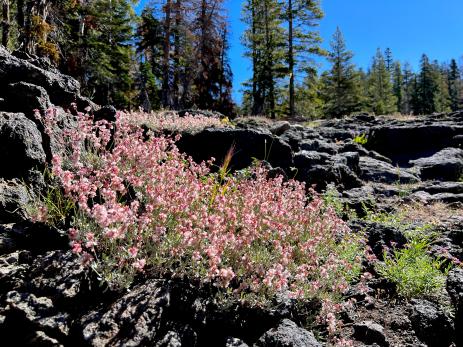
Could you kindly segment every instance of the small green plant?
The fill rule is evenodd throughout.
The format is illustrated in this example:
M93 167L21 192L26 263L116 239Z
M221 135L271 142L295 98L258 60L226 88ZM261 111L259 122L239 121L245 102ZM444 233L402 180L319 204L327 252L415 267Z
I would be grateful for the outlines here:
M30 187L28 190L31 203L26 206L26 210L29 216L34 220L42 222L55 227L63 227L75 213L75 203L68 197L64 193L58 182L51 172L47 168L43 174L47 187L46 192L34 191Z
M356 212L340 199L338 191L334 185L329 184L326 189L322 196L325 206L333 208L333 209L339 217L343 218L345 217L350 220L358 218Z
M357 135L353 140L354 142L358 144L363 145L367 144L368 140L367 136L364 132L363 134Z
M384 263L378 263L376 267L379 274L390 281L396 284L398 294L406 298L419 297L439 297L445 286L447 274L451 266L445 266L446 260L442 258L435 258L429 254L432 243L430 237L417 234L412 237L407 245L402 249L394 249L391 253L384 251Z

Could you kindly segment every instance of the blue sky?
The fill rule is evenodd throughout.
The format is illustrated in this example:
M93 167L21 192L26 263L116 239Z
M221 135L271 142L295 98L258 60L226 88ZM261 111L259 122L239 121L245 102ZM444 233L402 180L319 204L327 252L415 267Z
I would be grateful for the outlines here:
M344 34L348 48L354 52L354 61L359 67L367 68L377 48L391 48L395 59L403 62L407 61L417 68L422 53L426 53L431 59L436 59L440 61L447 61L453 58L460 59L463 55L463 0L321 0L325 18L321 21L319 30L324 41L323 47L328 48L330 39L338 25ZM241 84L249 78L251 73L251 64L244 55L244 49L241 44L241 35L246 26L240 21L242 0L227 0L227 5L231 27L230 48L231 67L234 74L234 98L237 103L241 101ZM326 68L326 62L320 58L320 68Z

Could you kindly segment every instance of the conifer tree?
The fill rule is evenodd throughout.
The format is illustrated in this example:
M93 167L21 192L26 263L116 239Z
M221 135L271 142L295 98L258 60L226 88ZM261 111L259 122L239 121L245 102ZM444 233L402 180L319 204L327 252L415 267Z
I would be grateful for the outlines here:
M1 43L4 47L8 47L9 40L10 36L10 25L11 27L10 18L10 1L8 0L2 0L2 36Z
M390 48L386 48L384 55L384 57L386 68L390 75L392 76L394 68L394 61L392 53L392 51Z
M462 95L462 86L459 68L455 59L452 59L448 71L448 88L450 103L450 107L452 111L456 111L461 107Z
M447 71L445 67L440 65L436 59L432 64L432 70L434 82L436 87L434 95L434 112L450 112L450 99L448 83L447 75Z
M348 51L345 44L344 38L339 28L337 28L332 41L328 59L332 65L331 69L328 74L325 74L323 79L323 93L325 104L325 113L331 117L339 117L344 115L348 115L356 111L359 111L361 106L361 96L359 76L352 61L353 56L352 52Z
M414 105L413 99L415 94L416 82L416 77L409 63L405 63L403 69L403 74L402 72L403 80L403 88L402 99L400 105L400 112L403 114L409 114L413 112L413 103Z
M207 109L217 108L221 99L224 104L229 104L224 108L230 110L232 104L230 90L231 92L231 71L228 65L227 52L227 25L223 5L223 0L199 0L195 17L195 22L194 31L196 39L195 52L195 59L197 63L197 67L194 80L194 85L196 93L194 99L194 104L200 108Z
M414 99L415 101L413 107L415 114L429 114L435 112L435 92L437 87L434 73L433 68L431 64L427 55L423 54L421 59L420 68L420 72L418 76L417 75L416 95Z
M319 25L319 21L324 17L319 0L288 0L284 2L286 6L283 13L283 17L287 24L287 61L289 80L289 117L294 117L295 113L295 87L296 75L302 70L307 69L307 64L310 60L310 56L313 54L321 55L323 52L320 47L321 39L318 32L311 29Z
M402 72L401 64L398 61L394 63L392 75L393 85L393 93L396 98L397 109L398 113L402 111L402 107L404 90L404 80Z
M285 48L286 37L283 29L281 20L282 14L282 5L276 0L247 0L244 13L244 20L248 23L249 27L244 34L244 43L248 50L247 55L252 58L253 66L253 75L249 84L252 84L252 114L267 114L274 118L276 117L277 107L278 90L277 85L286 74L285 59L287 55Z
M394 112L396 109L396 99L393 94L392 85L390 79L390 75L387 69L383 54L379 48L378 49L373 61L369 76L369 103L371 106L371 110L377 114L388 114Z

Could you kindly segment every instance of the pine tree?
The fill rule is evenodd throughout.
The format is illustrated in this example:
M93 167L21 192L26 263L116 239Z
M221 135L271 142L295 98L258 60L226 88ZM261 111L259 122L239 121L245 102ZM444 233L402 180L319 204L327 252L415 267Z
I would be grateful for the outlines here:
M413 99L415 94L416 94L415 90L416 86L416 77L409 63L405 63L403 69L403 74L402 72L403 80L403 91L401 103L399 105L401 114L409 114L413 112Z
M10 25L11 27L10 18L10 1L8 0L3 0L2 3L2 36L1 43L4 47L8 47L9 40L10 36Z
M394 61L392 53L392 51L390 48L386 48L384 55L384 57L386 68L390 75L392 76L394 68Z
M460 75L460 71L457 64L456 60L452 59L449 66L448 75L448 89L450 101L450 107L452 111L456 111L461 107L462 97L462 83Z
M403 98L404 90L404 80L402 72L401 64L397 60L394 64L392 76L393 84L393 93L396 98L397 106L397 111L400 112L402 111Z
M315 119L323 117L324 101L322 97L322 86L321 78L317 74L316 70L314 69L307 73L302 84L297 86L296 85L295 102L295 108L296 114L300 115L308 119Z
M231 102L231 71L228 65L227 52L227 25L222 0L200 0L195 18L195 24L194 31L196 39L195 56L197 63L197 67L194 81L194 85L196 92L194 99L194 104L200 108L208 109L217 108L220 100L230 105L225 108L230 109Z
M253 68L253 77L248 85L252 85L252 114L267 114L274 118L276 117L277 109L278 90L277 85L283 78L288 70L285 67L285 59L287 55L285 48L286 37L281 24L282 10L281 4L276 0L246 0L244 15L244 20L248 23L249 27L245 32L244 37L244 43L248 50L247 55L252 58Z
M432 64L432 69L434 82L436 87L434 95L434 112L450 112L450 99L448 82L447 75L447 69L443 66L439 65L438 61L434 61Z
M437 87L433 70L432 66L427 55L423 54L421 60L421 68L420 73L417 79L416 97L415 98L414 109L415 113L420 114L428 114L432 113L436 111L435 104L435 92Z
M361 109L361 96L359 74L355 71L355 67L352 62L353 54L346 49L344 38L338 27L331 43L331 49L328 60L332 63L332 67L329 73L324 75L323 82L323 93L325 104L325 113L331 117L339 117L344 115L348 115Z
M314 27L318 26L319 21L324 17L319 0L289 0L285 2L287 7L284 12L284 19L287 23L288 30L287 35L287 58L289 81L289 116L294 118L295 112L295 88L296 74L305 68L310 59L310 55L315 54L321 55L322 51L320 47L321 39L318 32L310 30Z
M379 47L373 61L369 76L369 103L372 111L376 114L388 114L394 112L396 109L396 99L393 93L392 86L390 78L383 55Z

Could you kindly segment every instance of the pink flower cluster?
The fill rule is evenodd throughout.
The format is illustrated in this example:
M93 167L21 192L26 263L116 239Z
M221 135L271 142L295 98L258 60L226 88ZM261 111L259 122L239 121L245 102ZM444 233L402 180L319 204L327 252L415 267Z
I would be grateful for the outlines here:
M204 128L211 127L225 127L226 123L217 118L207 117L198 115L194 115L187 114L181 117L174 111L162 111L160 112L154 112L150 113L142 112L132 112L125 115L134 125L139 125L143 124L147 125L150 129L160 131L165 130L176 133L180 133L185 131L192 132L203 130Z
M119 113L115 124L100 122L94 125L90 116L82 115L78 116L78 127L67 131L64 143L69 149L53 159L53 172L60 180L67 196L73 199L79 208L70 233L73 251L81 256L84 262L91 265L101 276L114 285L127 285L138 271L150 270L154 273L187 276L228 288L237 293L268 297L283 291L294 298L326 297L327 292L334 297L342 295L349 287L349 281L359 276L363 245L331 208L327 207L317 195L308 196L304 185L295 181L284 181L282 177L269 179L263 167L255 167L250 177L236 176L219 177L209 169L211 162L198 164L178 150L173 140L165 137L145 136L139 128L133 125L130 115ZM327 313L327 323L333 330L337 323L332 315ZM47 127L54 127L52 117L48 117Z

